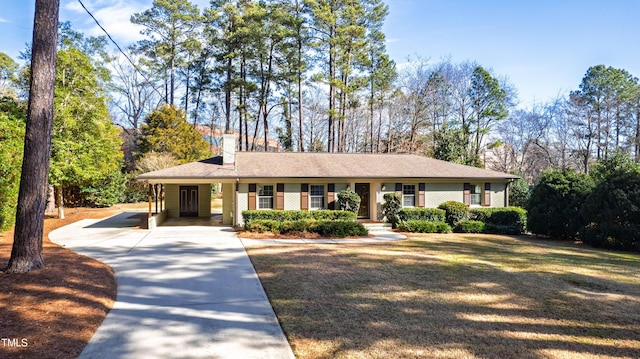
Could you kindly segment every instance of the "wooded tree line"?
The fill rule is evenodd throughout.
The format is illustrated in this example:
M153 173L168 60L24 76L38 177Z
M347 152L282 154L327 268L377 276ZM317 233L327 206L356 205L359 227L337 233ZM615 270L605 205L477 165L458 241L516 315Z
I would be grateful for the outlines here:
M268 148L268 138L277 137L285 150L327 150L333 152L377 148L372 139L381 126L386 99L396 75L395 66L385 52L385 36L381 29L389 8L380 0L277 0L265 1L243 0L213 0L209 8L201 10L186 0L173 1L155 0L152 8L132 16L130 21L143 27L142 34L147 37L130 48L135 55L135 67L124 60L114 62L116 77L114 89L119 122L128 128L137 129L146 112L161 102L181 107L193 124L204 124L239 133L239 150L263 150ZM362 115L366 115L368 126L361 148L347 148L348 138ZM318 121L308 121L315 100L320 102L322 114ZM323 98L314 98L321 91Z
M447 59L436 62L415 58L398 69L386 53L383 24L389 9L381 0L213 1L210 7L201 11L187 0L169 2L157 0L150 9L132 16L132 22L143 26L146 38L132 47L145 78L122 62L118 63L115 79L119 121L136 129L144 115L159 102L173 103L185 110L191 123L208 125L239 133L239 150L266 150L268 138L278 136L284 150L344 152L415 152L446 160L519 173L532 182L545 168L575 168L586 173L592 162L608 157L612 151L629 152L636 161L639 157L638 80L626 71L600 65L589 68L578 90L544 104L536 104L527 109L517 108L517 90L503 77L472 61L457 63Z
M124 186L124 176L121 172L122 162L121 140L118 129L113 123L108 111L108 84L110 80L110 71L101 64L100 58L104 45L101 39L87 38L75 31L66 23L59 27L53 101L54 107L50 150L49 183L56 196L60 216L64 217L63 211L64 194L74 194L78 203L88 205L110 205L120 200L119 194ZM5 185L0 185L0 194L6 192L7 196L0 196L0 209L6 209L6 213L0 215L0 229L10 227L13 223L15 212L16 196L22 163L22 148L24 141L24 128L27 115L27 97L30 85L30 65L21 66L3 53L4 57L0 93L0 127L6 129L0 145L3 155L11 156L10 160L4 161L0 175L7 180ZM31 60L30 48L22 57L26 60Z
M285 150L343 152L418 152L457 162L481 165L480 154L494 123L504 118L515 99L515 93L504 79L497 79L490 71L475 63L454 64L446 61L435 68L422 60L399 71L386 52L382 27L389 8L380 0L212 1L210 8L201 11L187 0L169 2L156 0L152 8L132 16L132 22L141 25L146 38L132 47L137 59L136 67L117 61L115 93L120 122L129 128L137 129L143 114L160 101L182 107L194 125L200 123L239 133L239 150L268 150L268 140L275 132ZM142 69L143 76L135 68Z
M593 163L616 152L628 153L635 162L640 160L640 114L638 80L626 71L600 65L589 68L577 90L551 101L526 108L517 107L517 92L505 77L496 75L490 69L472 61L412 59L398 68L386 53L382 27L389 8L380 0L303 0L295 1L215 0L207 9L199 9L187 0L156 0L150 9L131 16L131 21L142 26L145 38L132 46L128 52L135 65L108 49L106 38L86 38L67 23L61 25L51 179L53 185L77 183L91 187L98 177L105 177L121 164L115 129L105 124L110 119L128 132L138 166L158 159L143 159L144 153L172 152L172 156L158 157L168 164L190 160L179 153L198 153L205 157L201 141L176 141L195 144L199 149L163 148L168 142L149 137L164 133L156 128L176 126L171 136L194 134L180 125L181 121L237 133L239 150L266 150L270 138L278 137L284 151L393 152L417 153L445 160L522 174L530 184L547 168L572 168L586 173ZM4 53L0 57L0 89L13 89L17 99L25 99L29 66L21 67ZM124 175L116 179L120 186Z
M635 163L640 163L640 86L638 79L625 70L601 65L589 67L578 89L545 104L537 104L526 110L521 109L515 110L500 124L495 135L504 144L496 150L491 165L498 170L510 170L522 174L532 183L546 168L565 169L573 169L583 173L589 173L591 166L598 161L605 160L618 153L627 154Z

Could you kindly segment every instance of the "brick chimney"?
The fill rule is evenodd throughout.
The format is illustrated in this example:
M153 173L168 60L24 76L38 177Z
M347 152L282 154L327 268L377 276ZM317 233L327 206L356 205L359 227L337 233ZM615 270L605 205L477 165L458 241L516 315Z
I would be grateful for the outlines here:
M233 134L223 134L223 165L235 165L235 154L236 150L235 135Z

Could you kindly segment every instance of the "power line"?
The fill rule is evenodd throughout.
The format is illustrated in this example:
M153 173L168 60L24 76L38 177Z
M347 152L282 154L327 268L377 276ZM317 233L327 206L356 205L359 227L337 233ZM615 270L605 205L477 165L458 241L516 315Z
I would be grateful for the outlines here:
M119 51L129 62L134 68L136 72L138 72L149 84L153 84L153 82L149 80L133 61L131 59L122 49L119 45L111 36L90 11L86 7L81 0L78 1L82 7L95 22L101 30L105 33L108 38L116 47ZM158 93L161 97L164 96L160 92L156 87L152 85L153 90Z

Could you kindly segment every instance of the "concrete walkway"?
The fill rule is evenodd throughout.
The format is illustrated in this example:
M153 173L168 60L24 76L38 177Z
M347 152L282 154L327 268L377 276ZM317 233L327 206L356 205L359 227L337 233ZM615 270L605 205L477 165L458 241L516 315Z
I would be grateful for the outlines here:
M292 352L241 242L230 227L191 226L187 227L159 227L152 231L132 229L136 222L131 213L123 213L103 220L83 220L51 232L49 237L54 242L108 264L115 270L118 287L118 293L115 305L79 358L294 358Z

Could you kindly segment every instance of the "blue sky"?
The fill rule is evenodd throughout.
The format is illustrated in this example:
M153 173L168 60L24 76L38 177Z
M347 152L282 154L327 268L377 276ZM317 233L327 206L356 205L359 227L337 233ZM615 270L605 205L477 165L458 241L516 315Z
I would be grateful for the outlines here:
M391 10L384 27L388 42L387 46L389 54L400 66L407 61L407 57L427 59L435 63L448 56L455 62L473 60L500 76L506 76L518 91L521 104L529 107L534 101L542 102L576 89L589 66L600 64L624 69L636 76L640 76L640 26L637 19L640 14L640 0L483 0L385 0ZM150 7L153 0L84 0L85 4L119 43L124 46L139 38L139 29L129 23L130 15ZM35 0L0 0L3 7L0 17L0 50L16 59L30 39ZM61 0L60 21L72 21L74 28L90 35L102 35L76 0ZM208 6L208 0L191 0L201 8Z

